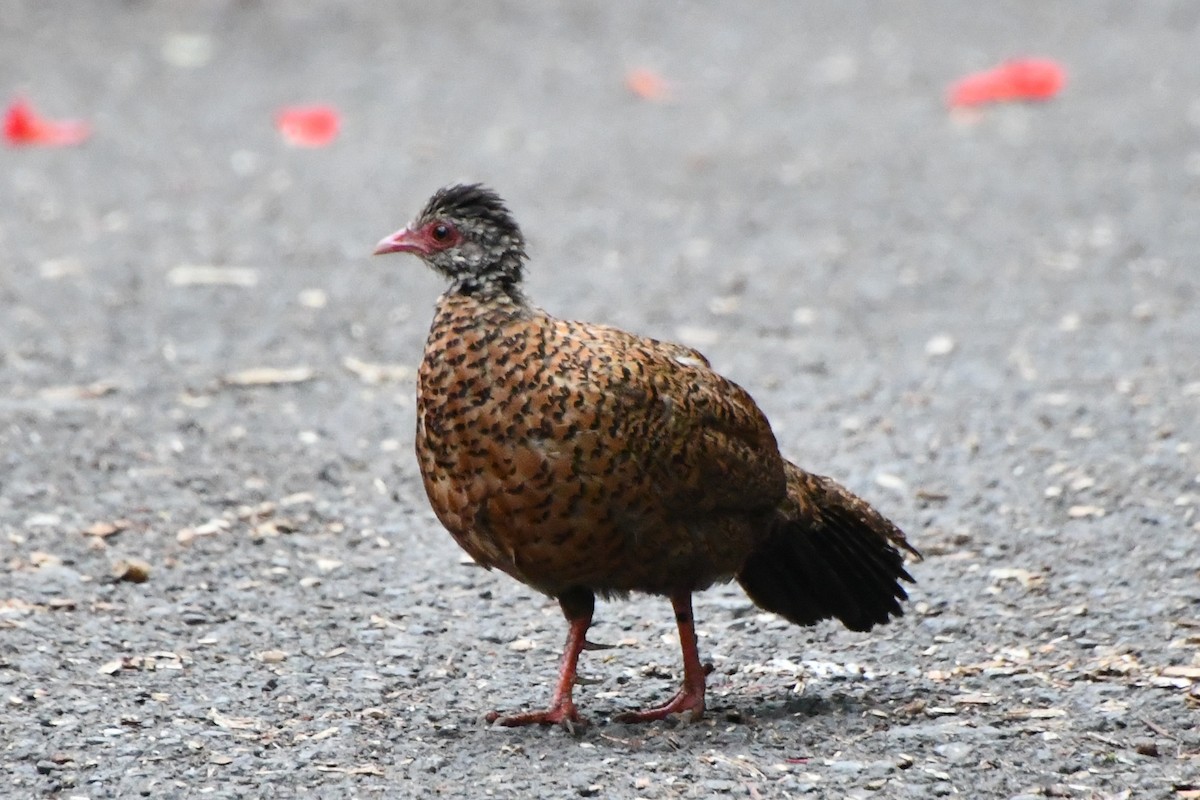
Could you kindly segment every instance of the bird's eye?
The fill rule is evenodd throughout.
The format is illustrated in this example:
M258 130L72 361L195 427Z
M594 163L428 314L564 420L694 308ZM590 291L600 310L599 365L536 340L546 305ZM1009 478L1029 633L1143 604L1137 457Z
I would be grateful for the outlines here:
M441 242L443 242L450 238L451 230L447 224L439 223L432 227L431 234L434 240Z

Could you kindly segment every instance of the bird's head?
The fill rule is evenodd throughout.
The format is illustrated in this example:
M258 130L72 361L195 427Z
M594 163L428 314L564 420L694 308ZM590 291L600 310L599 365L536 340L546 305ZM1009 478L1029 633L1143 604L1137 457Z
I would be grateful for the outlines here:
M492 190L479 184L460 185L443 188L432 196L418 216L405 227L380 241L375 250L375 255L402 251L415 254L434 270L450 279L456 291L469 294L501 292L519 301L524 262L526 258L524 237L501 198Z

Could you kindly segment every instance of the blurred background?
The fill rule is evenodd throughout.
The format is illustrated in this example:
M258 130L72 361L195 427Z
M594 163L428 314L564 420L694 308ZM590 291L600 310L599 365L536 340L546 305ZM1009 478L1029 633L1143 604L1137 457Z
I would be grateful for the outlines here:
M303 769L288 779L310 786L433 779L410 764L496 749L465 724L484 704L532 702L558 641L557 612L513 582L456 566L460 555L427 511L411 454L413 377L440 282L414 259L369 259L374 243L412 217L435 188L458 181L485 181L505 196L530 240L530 296L557 316L600 321L698 347L759 400L791 457L872 497L926 552L912 625L874 637L855 657L878 659L884 710L948 688L929 672L990 658L997 643L1061 642L1042 667L1129 656L1128 687L1152 685L1164 666L1194 664L1196 644L1168 648L1196 618L1200 284L1200 6L1193 3L611 3L55 2L0 0L0 102L24 97L49 119L87 119L93 135L76 148L8 147L0 152L0 575L0 681L9 691L7 769L21 791L92 781L105 792L161 784L228 752L240 786L307 758L375 760L362 783ZM260 692L263 651L288 655L269 667L318 730L348 718L343 735L257 755L235 743L189 745L214 726L208 707L239 716ZM1062 92L1046 101L948 109L947 88L961 77L1023 55L1055 59L1068 75ZM947 777L920 780L970 791L980 758L1001 765L981 780L1003 797L1027 787L1023 773L993 740L959 764L920 740L906 746ZM1110 747L1081 737L1025 755L1032 768L1099 791L1137 783L1119 759L1091 777L1067 755ZM761 619L734 628L733 595L717 592L697 613L741 659L769 659L781 634ZM110 706L124 708L177 764L149 763L136 741L110 736L103 765L84 766L82 728L109 725ZM336 112L338 135L319 148L292 146L276 127L279 110L315 103ZM176 689L151 671L122 682L95 673L112 659L161 650L184 654ZM449 707L458 751L418 743L392 715L402 700L418 715ZM820 744L860 716L819 714L765 721L774 735ZM1079 714L1031 732L1061 736L1101 714L1092 688L1058 688L1041 702ZM1194 687L1183 677L1137 700L1175 735ZM1145 791L1183 784L1197 745L1142 765ZM653 619L647 647L671 630L660 602L644 600L602 611L609 620ZM619 796L673 796L656 781L635 790L598 766L589 775ZM787 687L736 682L731 703L754 707ZM792 648L837 648L868 640L822 628ZM780 760L763 739L720 745L765 766ZM791 767L754 784L765 791L798 789ZM887 752L868 725L847 749ZM12 732L64 714L76 721L35 734ZM174 697L147 711L132 686ZM141 586L120 570L132 558L151 569ZM318 655L341 646L358 667L328 663ZM542 779L569 789L577 774L565 766ZM283 704L255 732L288 728ZM647 657L631 645L622 665L635 676ZM97 704L81 683L100 681L113 700ZM542 650L511 652L503 643L532 636ZM405 639L414 620L442 637ZM493 762L465 768L480 781ZM58 751L70 760L35 769Z

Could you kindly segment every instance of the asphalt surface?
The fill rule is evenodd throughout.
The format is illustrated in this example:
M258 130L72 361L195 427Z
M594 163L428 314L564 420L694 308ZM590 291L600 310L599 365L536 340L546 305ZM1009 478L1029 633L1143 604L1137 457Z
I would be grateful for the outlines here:
M5 797L868 797L1188 798L1200 793L1200 304L1200 5L1193 3L783 4L92 2L0 1L0 92L26 94L47 116L90 118L97 132L82 148L0 150L0 779ZM732 586L697 597L702 656L713 663L708 718L693 726L611 724L612 714L669 697L680 671L669 606L657 597L600 605L594 637L617 648L585 655L579 703L595 724L578 738L558 730L488 728L483 714L545 703L564 631L554 604L506 578L469 566L426 508L412 456L413 372L440 282L411 258L369 259L374 242L407 220L435 187L463 179L487 181L507 198L531 240L531 296L556 315L601 321L698 346L761 402L793 460L846 482L894 518L926 553L905 619L864 636L828 624L800 630L759 612ZM943 92L952 79L1025 53L1059 59L1071 77L1052 102L948 114ZM339 107L343 131L330 148L286 147L271 123L278 107L312 100ZM631 68L654 69L670 85L665 100L640 100L623 83Z

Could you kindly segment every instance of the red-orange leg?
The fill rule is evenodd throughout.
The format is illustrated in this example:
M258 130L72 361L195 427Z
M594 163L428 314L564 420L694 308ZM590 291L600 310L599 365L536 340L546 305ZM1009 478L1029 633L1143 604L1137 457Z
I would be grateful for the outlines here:
M696 721L703 716L705 705L706 673L700 661L693 619L691 591L679 591L670 596L676 618L683 657L684 675L682 687L672 699L663 705L641 711L621 714L614 718L619 722L633 723L660 720L676 714L683 714L688 721Z
M559 724L573 733L575 726L584 726L588 723L578 712L573 699L573 689L576 682L578 661L581 653L588 645L586 635L591 623L594 605L594 597L589 592L585 597L581 594L560 597L560 604L570 625L559 670L559 676L550 706L543 710L503 716L493 711L487 715L488 722L497 722L501 725L512 727L534 724Z

